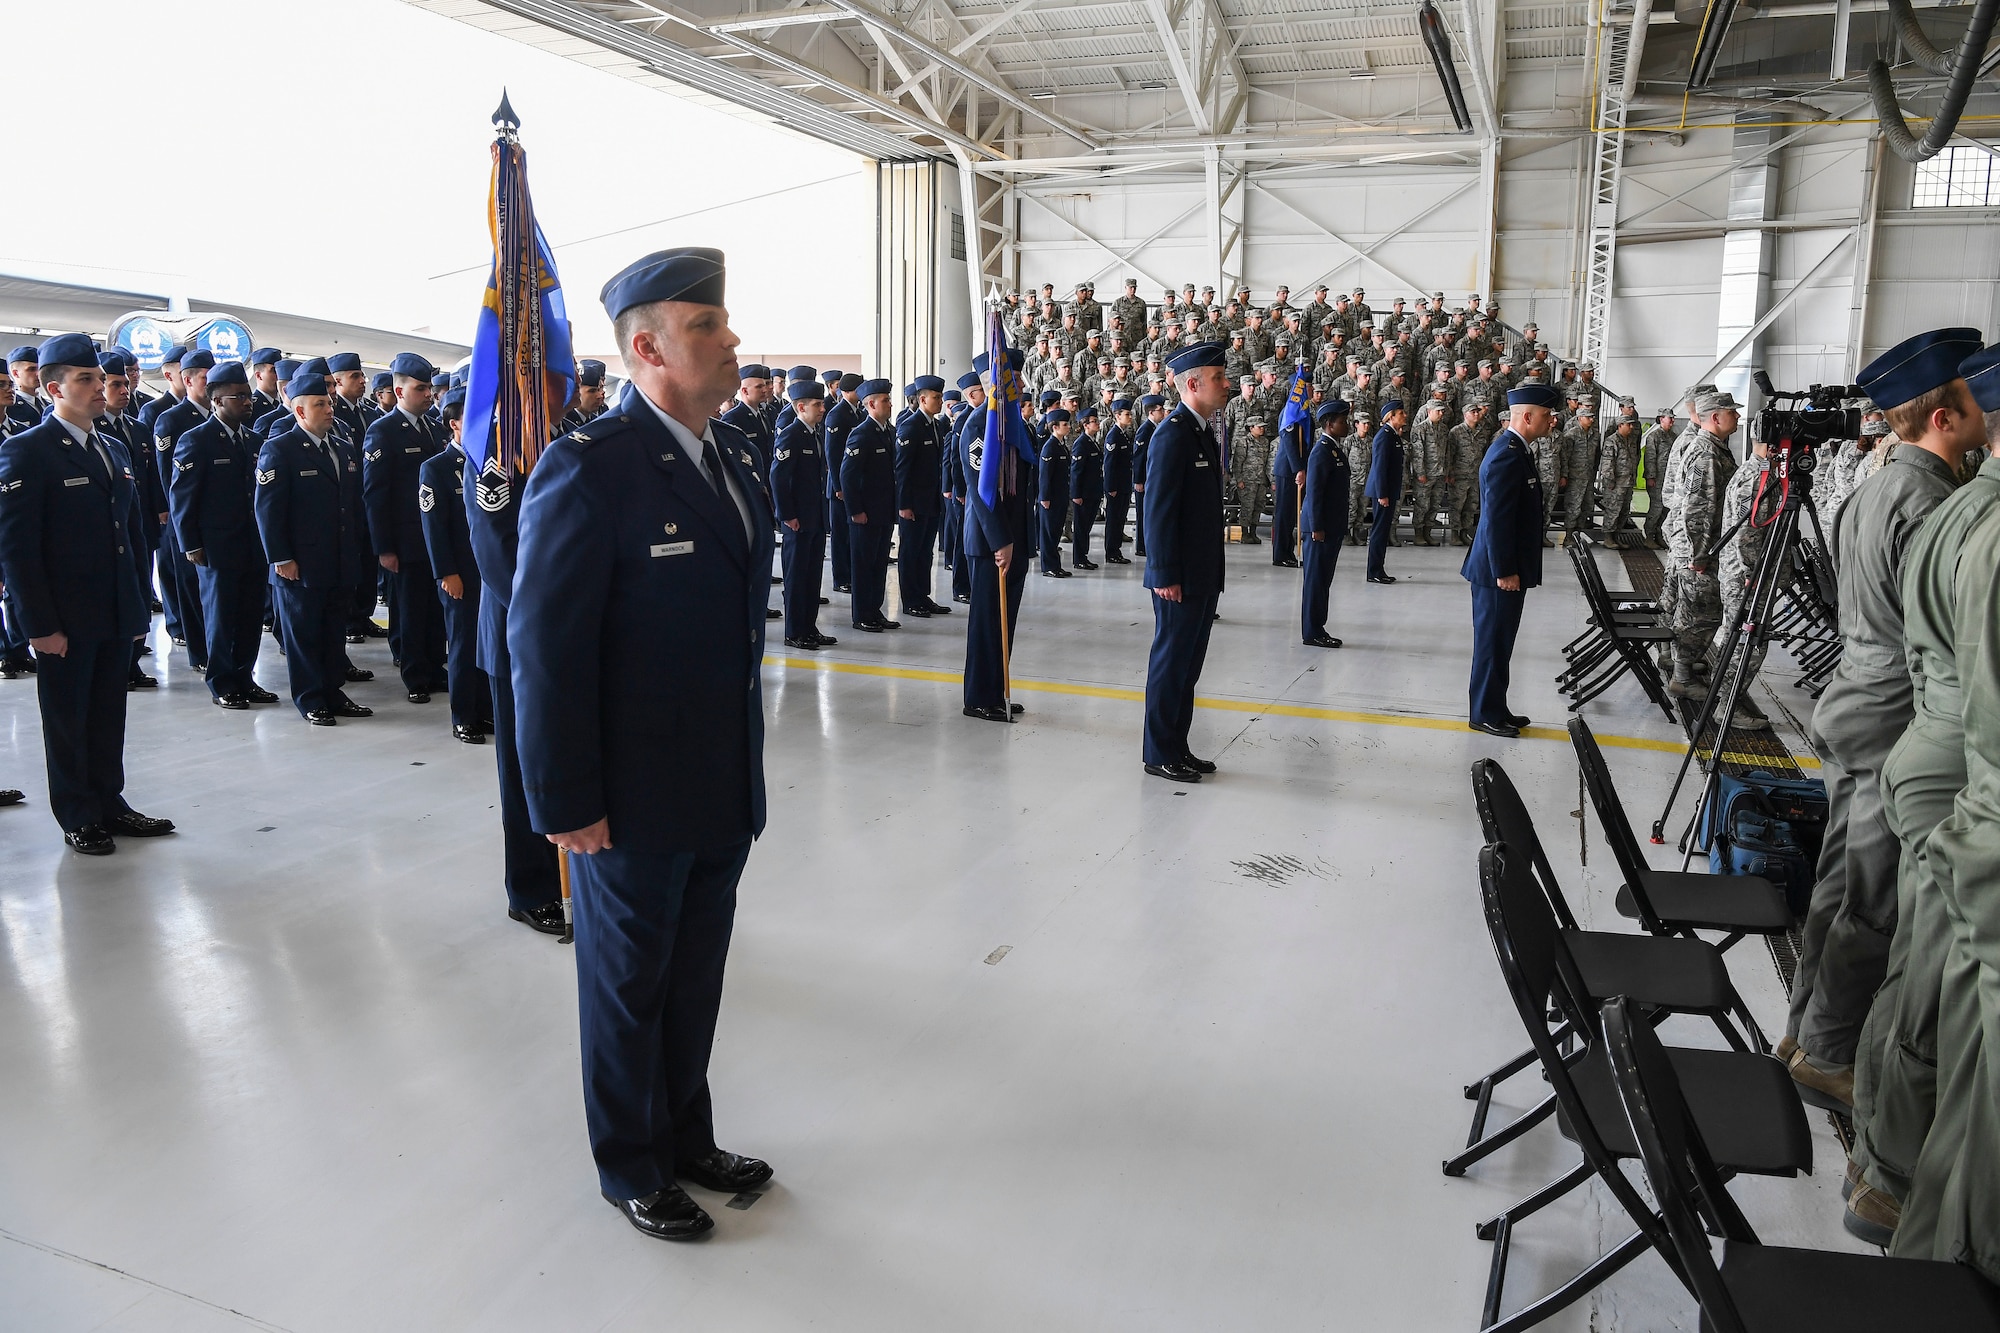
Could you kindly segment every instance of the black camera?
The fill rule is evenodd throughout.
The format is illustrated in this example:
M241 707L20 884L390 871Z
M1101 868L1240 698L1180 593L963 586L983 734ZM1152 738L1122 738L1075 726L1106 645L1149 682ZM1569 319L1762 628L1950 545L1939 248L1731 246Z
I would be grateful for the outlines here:
M1758 416L1758 436L1774 451L1791 459L1791 466L1802 473L1811 471L1811 450L1830 443L1860 438L1861 410L1842 406L1844 400L1866 396L1864 389L1850 385L1813 385L1801 392L1775 390L1766 371L1757 370L1753 378L1770 403Z

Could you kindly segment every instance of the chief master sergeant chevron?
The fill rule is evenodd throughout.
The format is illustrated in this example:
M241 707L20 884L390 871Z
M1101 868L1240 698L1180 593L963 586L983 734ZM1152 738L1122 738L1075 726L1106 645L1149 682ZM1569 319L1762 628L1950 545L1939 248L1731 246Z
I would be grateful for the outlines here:
M710 417L739 382L720 250L688 247L649 254L612 277L601 293L630 380L622 398L585 433L556 440L539 460L526 487L508 629L525 791L534 828L571 854L584 1104L602 1194L641 1232L661 1239L692 1240L715 1225L677 1180L731 1195L769 1180L770 1166L717 1148L707 1075L739 882L753 840L765 827L761 677L773 525L758 458L743 433Z

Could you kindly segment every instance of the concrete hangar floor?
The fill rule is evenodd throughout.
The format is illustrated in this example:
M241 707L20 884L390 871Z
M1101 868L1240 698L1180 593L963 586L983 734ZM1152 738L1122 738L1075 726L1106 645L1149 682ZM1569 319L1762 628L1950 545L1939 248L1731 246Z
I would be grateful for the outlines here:
M1298 645L1297 573L1268 565L1268 548L1234 547L1194 736L1221 775L1191 790L1142 775L1138 734L1150 615L1137 566L1030 584L1014 666L1028 713L1014 728L959 717L963 613L875 637L848 631L840 594L822 621L841 645L809 660L777 648L767 670L771 820L746 872L712 1078L724 1146L771 1159L777 1180L749 1209L704 1195L719 1230L705 1245L667 1246L639 1236L599 1199L582 1127L571 951L505 918L491 749L455 743L442 708L403 703L379 641L355 650L375 719L316 730L285 704L242 714L215 709L185 661L150 661L163 688L132 697L128 794L181 832L92 860L68 854L47 811L33 682L0 682L0 785L26 788L30 803L0 813L0 1328L24 1333L393 1330L1474 1330L1491 1251L1473 1226L1572 1166L1576 1154L1547 1124L1454 1181L1438 1172L1467 1131L1462 1085L1524 1045L1478 910L1469 763L1495 754L1524 791L1583 923L1617 929L1608 854L1583 806L1551 676L1583 610L1563 559L1528 603L1513 698L1539 725L1526 739L1498 741L1463 728L1470 615L1456 550L1392 550L1393 588L1367 585L1351 549L1334 584L1332 652ZM1516 1233L1507 1309L1546 1291L1631 1230L1596 1186L1554 1204ZM1817 1113L1814 1177L1731 1187L1767 1241L1854 1250L1838 1226L1841 1150ZM1694 1308L1657 1257L1645 1255L1549 1330L1692 1328ZM1673 773L1670 748L1607 750L1629 804L1650 819ZM1677 738L1634 689L1617 687L1588 711L1600 734L1658 743ZM1771 959L1753 939L1727 955L1734 978L1767 1030L1782 1030L1783 1000ZM1540 1098L1532 1073L1502 1088L1494 1119ZM1706 1023L1672 1019L1670 1040L1713 1045ZM262 681L283 691L283 664L267 640ZM1777 681L1771 704L1805 715L1798 693Z

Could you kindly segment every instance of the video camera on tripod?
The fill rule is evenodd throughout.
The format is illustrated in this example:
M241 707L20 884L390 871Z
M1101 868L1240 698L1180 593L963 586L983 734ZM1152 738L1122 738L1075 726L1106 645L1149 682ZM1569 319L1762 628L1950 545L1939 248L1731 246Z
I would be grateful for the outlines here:
M1843 400L1866 397L1865 391L1855 385L1811 385L1805 392L1775 390L1767 372L1759 368L1752 377L1770 403L1758 416L1757 433L1774 455L1774 468L1782 465L1786 471L1809 473L1813 470L1812 451L1823 445L1860 438L1861 409L1842 406Z

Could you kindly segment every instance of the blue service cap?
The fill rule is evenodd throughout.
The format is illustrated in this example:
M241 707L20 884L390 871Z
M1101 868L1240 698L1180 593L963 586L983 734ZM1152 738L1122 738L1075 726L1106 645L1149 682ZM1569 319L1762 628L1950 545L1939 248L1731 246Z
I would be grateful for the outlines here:
M248 373L243 363L239 361L226 361L215 367L208 376L207 383L210 390L233 385L242 385L247 387L249 383Z
M768 379L772 377L771 371L769 367L760 363L749 363L739 366L739 380L762 379Z
M1984 345L1979 329L1955 327L1932 330L1903 341L1858 372L1855 381L1873 402L1885 410L1902 405L1958 377L1960 364Z
M181 359L180 366L184 374L213 368L217 364L213 353L205 349L188 350Z
M1172 374L1179 375L1198 368L1226 366L1226 349L1218 342L1199 342L1177 350L1168 357L1167 366Z
M2000 346L1983 349L1966 358L1959 367L1959 375L1966 380L1980 409L1984 412L2000 411Z
M1350 410L1350 405L1345 399L1333 398L1322 403L1315 409L1314 420L1323 422L1331 419L1345 417Z
M1148 411L1165 404L1164 396L1150 393L1141 396L1137 402L1141 410Z
M189 349L184 346L177 345L167 349L162 358L162 366L179 366Z
M356 352L340 352L327 358L328 369L333 373L342 373L362 371L362 360Z
M1071 415L1066 409L1058 408L1052 408L1042 415L1043 425L1050 426L1071 421Z
M376 393L393 387L393 376L391 372L383 371L375 374L370 381L370 393Z
M585 358L577 362L577 382L579 386L596 387L603 385L607 367L603 361Z
M786 373L786 379L788 383L806 380L815 380L819 377L817 370L814 366L800 364L790 367Z
M8 356L9 365L24 362L31 363L37 363L39 350L34 344L23 344L12 349Z
M837 383L841 393L856 392L864 382L864 377L855 372L847 372L842 374Z
M1009 347L1004 350L1008 365L1017 370L1021 369L1025 364L1025 354L1017 348ZM979 353L973 360L974 373L984 377L990 370L990 356L985 353Z
M836 369L831 369L820 373L819 379L828 386L834 386L839 384L843 377L843 373Z
M1099 413L1096 405L1085 405L1076 414L1076 418L1079 422L1098 419Z
M327 396L328 388L325 376L317 371L301 370L288 380L285 387L286 395L292 400L314 396Z
M943 391L943 401L947 403L955 403L963 401L963 393L959 390L955 388Z
M1558 390L1553 386L1537 382L1523 384L1509 391L1506 398L1509 406L1529 406L1555 410L1561 406L1562 398Z
M788 400L794 403L804 400L825 401L826 387L814 378L790 382L786 387L785 393Z
M298 373L305 373L316 374L323 377L331 374L328 359L323 357L313 357L305 360L298 366Z
M452 386L446 390L441 401L441 410L448 410L455 407L462 409L467 393L465 386L461 384Z
M453 381L450 373L438 369L430 378L430 383L433 388L441 391L449 387Z
M120 349L114 348L98 354L97 362L100 368L108 375L124 375L129 373L131 363L126 355Z
M904 386L902 395L906 398L913 398L918 391L915 382L913 382Z
M879 395L889 395L892 391L892 384L887 378L873 378L861 382L857 387L858 396L863 399Z
M961 375L956 382L956 388L961 391L969 389L980 383L981 375L980 371L975 370Z
M600 299L609 317L614 320L634 306L664 301L677 301L716 306L724 305L726 267L722 250L700 247L683 247L655 252L633 262L610 279L601 290Z
M1405 406L1399 398L1389 398L1379 402L1378 411L1380 417L1385 418L1390 413L1403 410Z
M34 359L39 368L72 367L99 369L98 350L90 337L81 333L59 334L45 341L36 352Z
M1132 400L1126 397L1114 398L1109 408L1114 414L1131 411L1133 406Z
M1045 408L1054 403L1060 402L1061 396L1059 391L1051 389L1042 391L1037 401L1039 407Z
M942 392L946 387L943 379L935 375L920 375L912 383L912 393L935 392Z
M254 349L249 358L249 364L255 366L276 365L284 358L281 349L269 346L260 348Z
M439 372L426 358L412 352L397 353L389 365L390 374L426 381L430 380ZM328 365L335 370L341 369L333 363L349 353L329 359ZM353 368L358 369L358 362Z
M285 358L276 363L276 373L281 384L288 382L299 370L302 364L300 360L292 358Z

